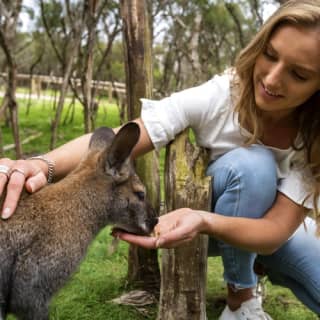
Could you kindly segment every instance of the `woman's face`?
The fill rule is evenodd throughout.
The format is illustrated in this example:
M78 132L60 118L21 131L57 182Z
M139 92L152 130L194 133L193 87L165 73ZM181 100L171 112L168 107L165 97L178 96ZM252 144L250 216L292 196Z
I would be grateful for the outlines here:
M280 118L289 115L295 108L303 103L313 94L320 89L320 33L319 29L310 29L288 25L277 28L263 53L258 56L254 69L254 83L255 99L257 106L271 116Z

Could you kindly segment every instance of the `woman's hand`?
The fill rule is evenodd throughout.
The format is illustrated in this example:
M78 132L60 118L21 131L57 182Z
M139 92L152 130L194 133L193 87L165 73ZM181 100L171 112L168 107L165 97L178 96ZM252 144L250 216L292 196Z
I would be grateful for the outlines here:
M12 215L15 210L24 186L28 192L32 193L38 190L47 184L47 179L46 174L48 169L46 163L40 160L16 160L16 161L6 158L0 159L0 196L6 194L1 211L1 219L8 219Z
M205 212L194 210L187 208L181 208L166 214L159 217L159 221L154 229L154 233L151 237L145 236L140 236L118 231L114 231L112 235L120 239L128 242L137 245L150 249L159 248L173 248L189 242L194 239L196 235L203 232L205 228Z

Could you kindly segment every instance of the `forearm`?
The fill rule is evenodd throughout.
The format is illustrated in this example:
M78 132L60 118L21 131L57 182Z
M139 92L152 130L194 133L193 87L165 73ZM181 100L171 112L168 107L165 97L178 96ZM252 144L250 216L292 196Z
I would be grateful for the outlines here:
M132 159L134 159L147 153L153 150L154 148L153 144L141 118L136 119L132 121L136 123L139 125L140 131L140 137L138 142L135 147L134 147L131 155ZM116 132L120 129L115 127L114 131Z
M306 213L306 209L300 205L294 202L279 191L273 206L267 211L263 217L255 219L251 218L225 216L218 214L206 212L199 212L203 217L203 221L202 232L206 233L214 237L232 245L246 250L256 252L262 254L270 254L279 248L295 231L304 220Z
M58 180L62 178L75 168L88 148L90 139L92 134L91 133L82 136L71 141L45 154L46 157L54 162L55 168L54 179ZM141 119L137 119L133 121L139 125L140 129L140 137L139 141L135 147L134 146L132 157L135 158L152 150L153 149L153 145ZM39 163L47 176L48 167L44 163ZM115 134L119 129L120 127L114 129Z
M225 242L231 245L242 249L261 254L271 254L281 246L290 236L290 232L280 226L275 225L275 222L271 219L265 218L255 219L239 217L228 217L217 214L205 212L200 213L204 220L202 232Z
M54 163L54 180L59 180L65 176L75 168L87 150L88 148L90 139L92 134L89 133L73 140L43 155ZM137 119L133 121L139 125L140 129L140 137L139 141L135 147L134 146L132 157L135 158L152 150L153 149L153 145L141 119ZM48 176L48 165L44 161L40 160L32 160L34 161L38 161L38 164L46 176ZM113 129L116 134L120 127Z
M160 216L158 224L155 227L153 237L143 237L122 232L118 232L114 235L125 241L148 248L173 248L189 242L200 233L205 234L221 240L235 247L249 251L267 255L272 253L280 247L295 231L303 221L307 210L284 195L278 192L276 200L273 206L260 218L251 218L224 216L219 214L187 208L180 208Z
M80 161L83 156L86 152L88 148L91 135L91 133L77 138L43 155L54 162L54 180L59 180L65 176L75 168ZM42 168L45 174L47 175L48 166L39 160L39 164Z

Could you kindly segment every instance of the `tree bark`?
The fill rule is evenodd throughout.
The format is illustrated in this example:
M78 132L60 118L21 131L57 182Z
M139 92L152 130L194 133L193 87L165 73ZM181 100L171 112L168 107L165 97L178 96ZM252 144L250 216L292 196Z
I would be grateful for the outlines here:
M206 282L207 260L207 236L200 235L189 244L175 249L164 249L162 253L162 273L160 303L158 316L158 320L206 320ZM166 199L166 205L168 211L184 207L187 207L195 209L208 210L210 201L210 179L205 177L205 172L208 157L206 151L192 145L189 140L188 135L189 130L185 130L167 148L165 175Z
M77 53L79 49L80 36L76 35L73 43L70 52L69 59L67 63L66 68L64 71L63 80L60 90L60 94L56 111L55 116L51 123L51 129L50 150L54 149L56 145L58 136L58 127L60 123L61 117L68 88L72 72L73 64L76 58Z
M92 93L91 84L93 76L93 53L96 37L96 20L95 16L97 5L98 0L87 0L85 3L86 7L85 9L87 29L88 34L85 53L84 70L82 78L82 86L84 105L84 119L85 133L91 132L94 128L93 113L93 108Z
M21 143L19 125L18 104L15 96L16 92L17 74L17 68L16 64L13 58L13 63L9 65L8 76L8 87L6 93L7 98L8 96L8 103L10 114L10 118L12 126L13 133L15 144L15 150L16 158L18 159L22 157L22 147Z
M8 71L6 91L4 99L1 108L4 113L7 106L10 112L10 118L15 145L16 158L22 158L22 148L20 139L19 126L18 105L16 98L17 66L14 54L14 42L16 34L16 30L18 19L22 5L22 0L14 1L0 4L0 11L4 21L0 25L0 47L3 49L6 60Z
M242 28L242 24L236 12L234 4L230 3L225 3L225 6L233 20L235 24L241 48L244 48L246 43L244 35Z
M51 123L51 130L50 149L54 149L56 145L58 136L58 127L60 123L62 113L67 92L73 69L73 66L76 60L79 50L79 46L81 41L83 28L84 28L84 16L83 12L84 10L83 7L81 11L81 15L75 21L69 16L71 33L68 36L68 43L66 49L67 55L61 55L54 40L52 30L51 30L45 15L45 9L43 0L40 0L40 5L42 21L51 44L58 59L62 66L63 70L63 79L60 90L60 93L55 116ZM69 1L66 1L66 7L69 8ZM71 16L70 10L66 9L67 13Z
M131 120L140 116L141 107L140 98L144 97L151 98L153 85L152 78L152 67L151 42L149 25L146 7L144 0L121 0L121 13L123 20L123 25L124 47L126 71L127 115L127 120ZM156 250L148 250L135 246L131 245L129 251L128 279L132 285L153 293L158 294L160 286L160 274ZM155 210L159 211L160 194L159 185L158 161L155 152L152 152L136 160L136 170L141 179L146 186L148 197L151 204Z

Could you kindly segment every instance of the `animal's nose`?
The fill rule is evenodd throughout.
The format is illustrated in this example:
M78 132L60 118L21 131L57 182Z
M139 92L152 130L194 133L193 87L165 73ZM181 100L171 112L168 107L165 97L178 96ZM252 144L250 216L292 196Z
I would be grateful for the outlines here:
M157 224L159 219L157 218L153 218L151 219L150 220L150 226L152 230L156 225Z

